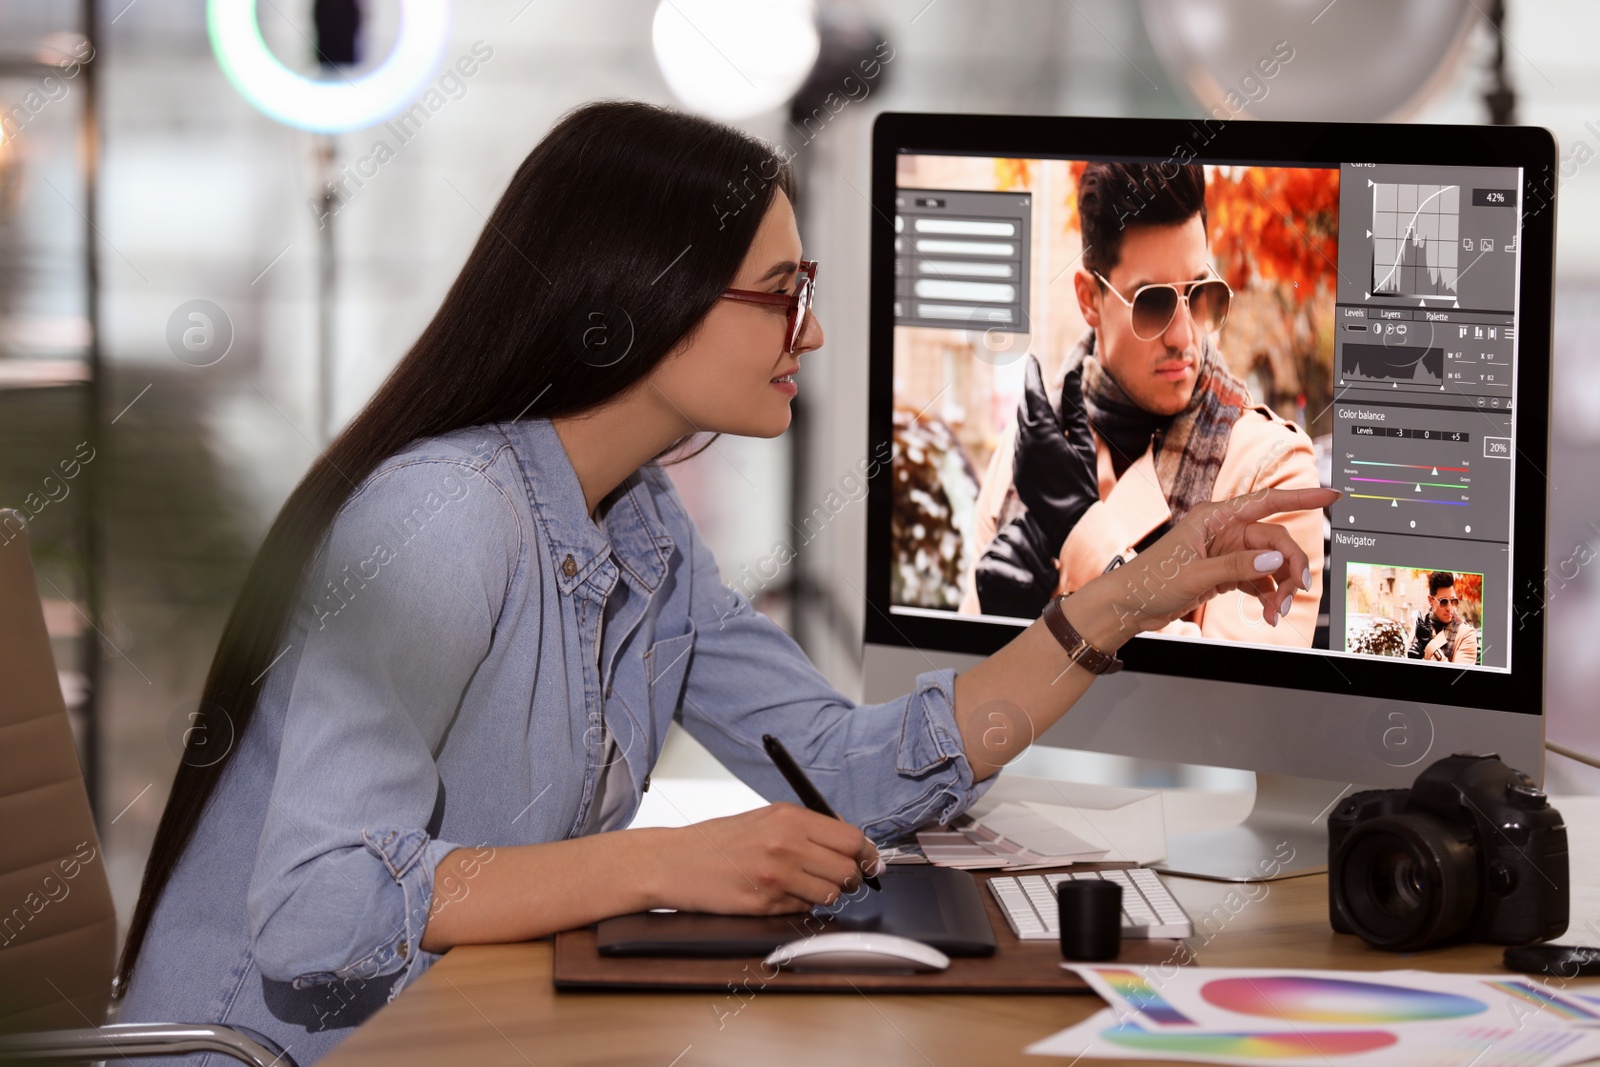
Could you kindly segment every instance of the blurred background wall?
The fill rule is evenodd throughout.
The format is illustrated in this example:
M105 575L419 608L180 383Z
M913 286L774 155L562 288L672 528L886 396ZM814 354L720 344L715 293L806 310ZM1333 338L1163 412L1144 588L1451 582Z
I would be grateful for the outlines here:
M204 0L0 0L0 506L34 500L33 539L56 657L89 774L119 910L125 921L216 639L259 537L321 446L365 401L433 313L516 165L565 109L602 96L681 104L651 45L658 5L688 17L718 4L640 0L465 0L454 5L443 62L474 72L439 86L441 103L398 134L388 126L322 136L277 123L252 106L223 76L207 36ZM750 132L797 146L805 249L822 263L817 307L829 344L805 360L793 431L775 440L727 438L672 472L730 582L749 590L753 572L865 455L867 203L870 125L881 109L1142 116L1201 115L1207 75L1184 51L1221 63L1254 9L1272 8L1299 54L1323 59L1288 68L1258 109L1264 116L1486 123L1494 106L1554 131L1562 144L1549 563L1551 738L1588 751L1600 748L1600 656L1593 651L1600 586L1588 561L1600 547L1600 130L1600 7L1574 0L1513 1L1497 28L1498 5L1374 0L1132 3L1115 0L822 0L822 57L802 98L814 106L841 76L826 61L864 46L887 45L879 78L821 121L797 123L783 103L737 119ZM854 503L829 521L752 599L784 624L843 693L860 696L864 507ZM1098 757L1041 753L1028 767L1090 780L1247 785L1249 779ZM287 66L313 73L311 0L259 2L262 36ZM765 69L763 5L727 5L753 37L705 35L731 65ZM383 59L398 32L395 0L370 0L359 71ZM702 776L725 773L680 732L657 773ZM1552 754L1546 780L1552 791L1596 791L1600 774ZM1383 98L1385 74L1421 57L1409 91ZM202 321L218 333L185 350L180 338Z

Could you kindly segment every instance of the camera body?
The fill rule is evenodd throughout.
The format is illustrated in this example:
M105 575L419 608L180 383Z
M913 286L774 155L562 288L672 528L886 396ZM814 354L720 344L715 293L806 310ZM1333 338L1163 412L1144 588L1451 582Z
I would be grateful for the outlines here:
M1566 825L1528 775L1507 766L1495 755L1458 754L1437 761L1420 774L1410 789L1367 790L1345 798L1328 818L1330 921L1335 932L1356 934L1375 947L1395 951L1410 951L1461 940L1518 946L1557 937L1568 928L1570 887Z

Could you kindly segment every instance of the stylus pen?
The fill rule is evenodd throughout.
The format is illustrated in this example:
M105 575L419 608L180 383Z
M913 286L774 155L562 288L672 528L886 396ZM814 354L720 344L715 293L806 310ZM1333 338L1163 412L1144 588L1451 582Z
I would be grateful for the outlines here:
M833 818L838 818L837 814L825 800L777 738L769 734L763 734L762 739L766 751L790 785L808 809ZM863 873L863 880L874 890L881 891L881 885L877 878Z

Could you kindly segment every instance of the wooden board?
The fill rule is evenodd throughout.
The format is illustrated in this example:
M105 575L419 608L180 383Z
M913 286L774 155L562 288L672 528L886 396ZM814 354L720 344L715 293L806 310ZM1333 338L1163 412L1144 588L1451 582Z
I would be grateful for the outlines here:
M744 959L711 959L672 957L602 957L597 953L595 926L557 933L554 946L553 983L557 989L642 989L726 991L739 988L800 992L867 990L886 992L1059 993L1089 991L1085 983L1061 966L1063 959L1057 939L1022 941L1014 936L991 891L982 883L1000 871L972 871L996 936L997 950L992 957L954 958L946 970L919 974L877 974L864 972L804 973L766 967L759 957ZM1118 963L1181 965L1191 958L1179 940L1124 939ZM1054 870L1117 869L1126 864L1099 864L1039 869L1015 874L1044 874Z

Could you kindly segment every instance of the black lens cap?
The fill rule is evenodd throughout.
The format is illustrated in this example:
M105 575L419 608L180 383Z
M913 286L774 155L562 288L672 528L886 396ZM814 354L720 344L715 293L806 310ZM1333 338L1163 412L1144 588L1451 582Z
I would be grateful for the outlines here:
M1600 948L1581 946L1549 944L1509 947L1504 954L1504 966L1513 971L1567 978L1600 976Z
M1061 948L1064 959L1084 961L1101 961L1115 959L1120 952L1123 890L1117 882L1091 877L1074 879L1064 879L1056 886Z

